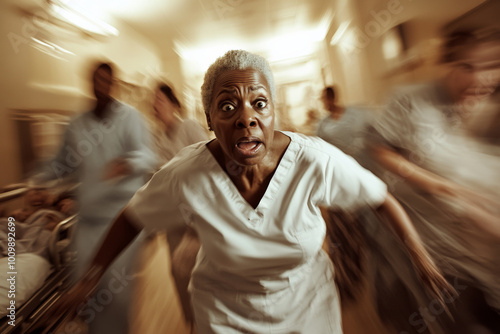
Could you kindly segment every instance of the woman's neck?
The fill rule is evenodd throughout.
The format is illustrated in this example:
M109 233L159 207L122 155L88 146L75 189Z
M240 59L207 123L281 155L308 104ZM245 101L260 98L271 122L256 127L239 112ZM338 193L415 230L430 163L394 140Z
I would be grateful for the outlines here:
M290 142L289 137L280 132L275 132L274 140L271 148L267 155L263 158L261 162L255 165L247 166L240 165L226 156L217 140L210 142L208 147L218 162L225 171L245 200L255 208L264 194L275 171Z

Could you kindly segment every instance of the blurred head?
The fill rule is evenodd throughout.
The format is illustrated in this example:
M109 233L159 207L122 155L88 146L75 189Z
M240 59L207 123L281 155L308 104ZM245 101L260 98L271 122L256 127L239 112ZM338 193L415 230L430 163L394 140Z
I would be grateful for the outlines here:
M153 107L155 111L155 116L159 119L166 125L170 124L174 118L175 114L180 112L181 108L181 104L175 95L171 87L166 84L160 84L156 92Z
M206 72L202 89L202 99L209 126L214 132L226 158L242 165L251 165L258 164L271 150L273 144L274 130L274 83L270 67L265 59L257 55L241 50L228 51L224 56L217 59Z
M335 109L336 97L335 90L333 86L328 86L324 88L322 95L322 101L325 109L331 111Z
M452 97L457 101L462 101L468 98L480 97L492 92L498 83L499 77L498 71L500 68L500 39L497 33L479 37L475 34L471 32L456 32L448 36L443 48L441 62L448 67L448 73L445 79L445 83Z
M113 82L113 70L111 64L107 63L101 63L97 65L92 77L94 94L98 101L104 101L110 99L110 95L111 89Z
M25 198L25 203L27 207L39 208L44 207L50 205L50 196L48 192L45 188L32 188L26 193Z

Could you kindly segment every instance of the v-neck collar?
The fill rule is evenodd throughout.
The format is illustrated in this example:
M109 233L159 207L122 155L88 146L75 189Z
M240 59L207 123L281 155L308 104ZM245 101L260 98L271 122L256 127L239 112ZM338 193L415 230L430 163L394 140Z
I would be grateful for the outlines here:
M210 156L209 160L212 165L213 170L219 171L214 176L215 180L221 187L221 191L224 191L224 196L230 196L234 202L240 205L243 210L248 210L261 214L268 210L275 198L286 175L295 161L299 146L297 144L292 134L279 131L291 139L283 155L280 160L264 194L255 208L243 197L229 176L220 165L215 157L208 148L210 141L205 144L205 152Z

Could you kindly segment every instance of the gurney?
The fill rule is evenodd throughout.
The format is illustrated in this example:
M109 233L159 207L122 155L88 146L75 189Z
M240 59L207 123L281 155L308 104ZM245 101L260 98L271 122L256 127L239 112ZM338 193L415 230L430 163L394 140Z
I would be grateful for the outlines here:
M7 258L10 264L12 259L15 263L12 271L8 271L10 267L2 266L0 275L8 275L7 279L15 275L15 294L8 294L15 303L14 311L7 309L7 315L0 320L0 333L50 333L57 324L53 324L49 329L45 324L43 330L38 329L45 319L52 306L64 295L71 285L72 262L75 256L71 251L70 247L74 228L77 221L77 215L72 215L59 221L52 231L46 231L49 235L47 244L48 260L36 254L25 253L16 255L12 258ZM0 204L22 197L29 189L26 184L16 184L5 189L0 195ZM18 269L30 268L22 272L24 276L28 271L31 277L22 276ZM1 280L0 285L9 284L9 280ZM10 285L2 293L7 293L13 289ZM42 277L43 282L35 282ZM21 285L28 280L29 284ZM10 275L11 272L18 273Z

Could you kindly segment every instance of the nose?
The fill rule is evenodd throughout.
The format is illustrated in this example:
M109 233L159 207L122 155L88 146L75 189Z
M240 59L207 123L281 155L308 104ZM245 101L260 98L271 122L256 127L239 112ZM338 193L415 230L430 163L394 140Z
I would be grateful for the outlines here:
M236 127L241 129L246 128L252 128L257 126L257 120L255 116L255 110L250 106L244 106L238 116L235 123Z

